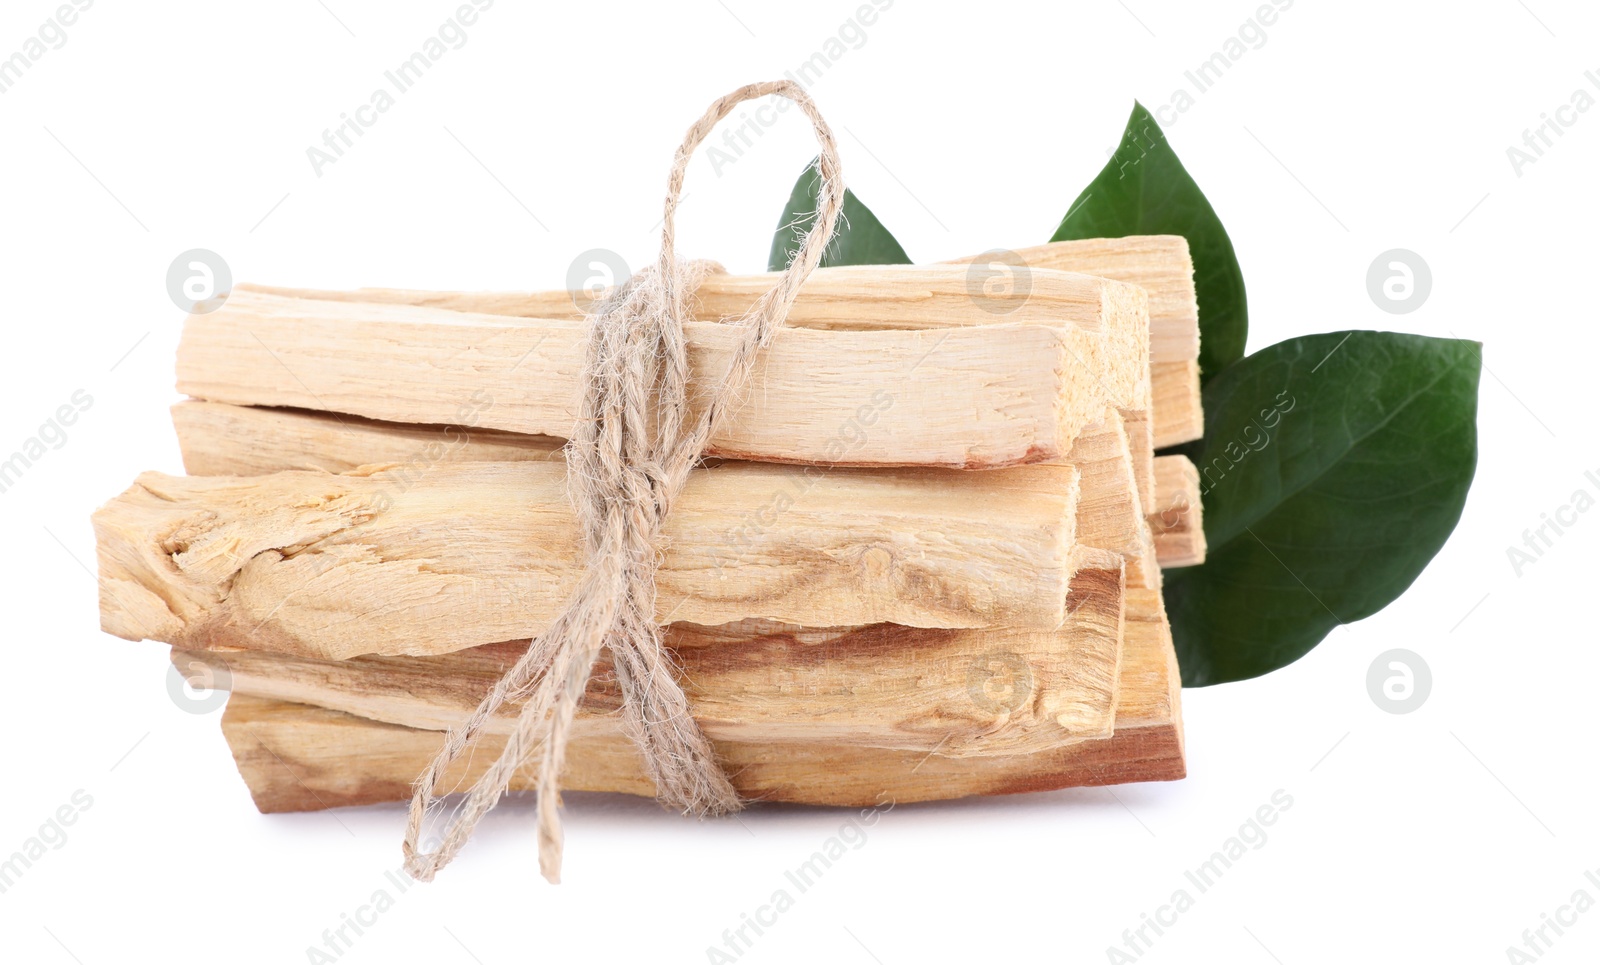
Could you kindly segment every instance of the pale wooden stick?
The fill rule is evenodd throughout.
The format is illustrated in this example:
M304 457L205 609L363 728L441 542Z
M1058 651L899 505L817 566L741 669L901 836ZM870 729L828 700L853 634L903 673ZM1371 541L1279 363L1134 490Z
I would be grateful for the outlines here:
M190 400L171 407L185 466L190 475L258 475L291 469L316 469L344 473L365 465L392 465L407 473L422 473L436 465L477 461L542 461L560 458L560 441L491 430L386 423L325 413L237 406ZM1129 586L1160 586L1155 547L1136 488L1132 455L1118 410L1110 408L1099 422L1083 429L1064 463L1075 467L1081 476L1076 525L1079 544L1119 552L1127 561Z
M990 468L1062 458L1082 427L1096 421L1106 405L1142 406L1148 386L1148 319L1139 288L1106 288L1107 301L1122 307L1102 314L1099 331L1061 320L1039 324L1001 321L968 303L976 323L938 329L931 322L918 329L851 331L783 327L764 351L753 384L712 440L711 454L783 462L866 465L939 465L960 468ZM178 355L179 390L212 401L321 409L401 422L456 424L458 411L485 397L480 426L563 437L574 423L584 322L467 314L413 306L308 300L238 290L220 310L188 319ZM685 325L694 377L708 383L727 366L734 332L713 322ZM899 290L898 311L915 313L917 301Z
M1197 565L1204 562L1206 557L1206 544L1201 515L1201 498L1199 473L1188 457L1180 455L1158 457L1155 468L1161 497L1148 519L1163 566L1174 567Z
M1198 310L1194 285L1192 259L1187 240L1181 236L1160 235L1078 240L1046 243L1001 253L1008 264L1027 267L1030 277L1053 270L1097 276L1137 285L1149 294L1151 362L1184 361L1199 357ZM966 265L986 256L978 255L950 262Z
M1199 367L1197 360L1151 364L1153 439L1156 448L1168 447L1201 438L1204 428Z
M1158 591L1129 590L1124 656L1118 672L1119 696L1113 735L1028 754L955 758L919 750L884 750L826 743L752 743L717 741L716 749L739 793L747 799L829 805L863 806L1140 781L1175 780L1185 775L1178 671ZM438 732L373 721L332 710L237 694L223 716L223 731L258 808L264 812L299 811L404 800L410 796L412 780L433 756L442 738ZM564 788L654 796L654 789L642 772L636 749L623 738L597 734L574 739L569 746ZM441 785L446 789L471 783L498 750L500 738L490 734L474 758L458 762ZM512 788L527 789L527 776L521 776Z
M934 266L843 266L818 269L809 276L787 320L794 327L851 330L946 327L995 321L1048 323L1064 321L1101 331L1110 290L1100 279L1135 285L1149 293L1150 349L1152 361L1178 361L1198 358L1198 318L1189 246L1182 236L1135 236L1047 243L1007 253L1028 269L1027 283L990 285L986 274L947 271ZM344 291L246 283L234 289L298 298L423 306L463 312L551 319L583 317L606 291L459 292L372 288ZM712 273L696 291L696 316L707 321L742 314L777 279L777 274L735 275ZM944 263L967 266L984 256L973 256Z
M1153 465L1155 444L1151 410L1148 404L1140 409L1120 409L1128 438L1136 490L1143 505L1152 505L1156 499Z
M251 477L172 477L150 472L93 516L100 556L102 626L115 635L194 647L239 646L335 658L371 653L437 653L538 634L580 577L578 523L566 496L566 467L553 461L364 468L345 475L306 471ZM892 622L915 626L1056 629L1066 617L1079 475L1071 466L1034 466L984 473L796 469L733 462L692 477L663 531L665 554L658 576L659 618L712 625L752 616L817 627Z
M1198 365L1199 331L1192 263L1187 241L1180 236L1132 236L1123 238L1068 241L1023 248L1006 257L1029 268L1028 284L982 288L991 321L1022 321L1015 314L1036 305L1085 327L1095 328L1096 309L1107 318L1115 310L1109 290L1098 297L1080 279L1092 275L1138 286L1148 293L1149 334L1154 448L1163 448L1200 438L1203 428ZM577 318L593 304L593 292L439 292L375 288L335 291L242 284L238 289L307 298L423 306L470 312L528 317ZM894 327L921 323L915 318L892 321L893 295L869 282L881 268L840 268L817 270L803 290L817 297L796 302L797 326L831 328ZM710 320L745 307L767 276L712 275L701 289L700 316ZM911 303L918 307L960 304L958 295L947 288L940 296L931 292ZM1061 286L1035 295L1035 278ZM946 321L972 315L945 311ZM981 255L949 262L969 265ZM976 276L964 284L969 291L980 281ZM1082 285L1075 297L1070 289Z
M915 629L891 624L814 630L750 619L714 628L674 623L663 636L673 651L692 714L709 738L750 743L807 742L935 751L950 757L1034 752L1111 734L1123 632L1123 591L1120 559L1103 551L1073 576L1073 609L1060 631ZM525 640L428 657L367 657L330 661L250 651L173 651L174 665L202 681L224 681L233 692L335 709L370 719L441 731L460 723L526 647ZM574 737L622 735L621 692L607 656L596 669L575 722ZM488 729L504 736L513 727L521 704L504 707Z
M1024 289L984 285L984 277L961 268L937 266L841 266L817 269L807 277L785 321L790 327L844 331L915 330L991 324L1000 321L1019 324L1068 325L1104 334L1123 323L1115 315L1131 307L1129 286L1100 273L1042 270ZM478 292L444 292L375 288L338 291L245 283L234 287L235 292L255 292L300 299L430 307L449 311L530 318L582 320L610 291ZM710 322L744 314L780 278L778 273L734 275L715 270L693 292L695 317Z

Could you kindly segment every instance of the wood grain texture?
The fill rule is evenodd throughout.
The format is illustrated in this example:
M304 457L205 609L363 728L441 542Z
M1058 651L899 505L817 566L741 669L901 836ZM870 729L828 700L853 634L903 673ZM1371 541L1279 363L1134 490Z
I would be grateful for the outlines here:
M186 470L192 475L257 475L294 469L347 472L365 465L392 465L415 475L437 465L477 461L545 461L560 458L560 440L458 426L424 426L387 423L325 413L238 406L190 400L171 407ZM1076 533L1078 544L1115 551L1125 556L1130 586L1160 586L1154 544L1137 491L1129 443L1116 408L1108 408L1101 421L1084 428L1064 462L1079 470ZM786 471L799 475L816 470L795 468ZM959 471L929 469L929 475Z
M1149 296L1151 383L1138 403L1122 407L1140 497L1146 506L1154 503L1153 450L1185 440L1172 437L1188 429L1186 419L1198 409L1198 366L1199 333L1192 263L1186 238L1179 236L1137 236L1115 239L1088 239L1050 243L1010 252L1008 256L1026 266L1030 278L1055 270L1096 275L1140 286ZM1184 403L1189 386L1194 390L1194 407L1170 414L1164 409ZM1156 379L1164 380L1158 391Z
M1205 561L1207 548L1201 512L1202 505L1199 472L1186 455L1168 455L1156 459L1156 471L1159 500L1149 518L1161 567L1175 567L1197 565Z
M551 461L438 465L426 469L365 467L344 475L300 470L253 477L172 477L150 472L95 514L104 630L131 639L155 639L187 647L241 646L339 659L369 653L438 653L539 634L564 603L581 573L579 529L565 490L565 466ZM789 467L732 462L692 476L664 528L657 584L661 619L713 625L754 616L811 627L884 623L951 628L997 626L1053 630L1063 625L1072 570L1079 474L1071 466L1034 466L980 473L842 469L801 474Z
M1112 551L1123 557L1128 587L1160 588L1161 579L1154 538L1143 509L1144 503L1138 494L1136 466L1122 416L1115 408L1108 408L1103 421L1083 431L1066 461L1080 472L1080 491L1077 509L1077 537L1079 544Z
M1143 292L1129 285L1106 289L1106 300L1123 307L1105 315L1097 331L1067 321L1013 322L969 305L971 323L938 328L934 316L915 329L835 330L785 326L764 351L751 384L711 441L712 455L792 463L993 468L1062 458L1081 428L1098 418L1105 405L1138 406L1148 391L1148 323ZM457 424L464 406L477 410L481 427L564 437L575 419L586 326L583 321L513 318L406 305L299 299L241 289L215 312L189 317L178 351L178 389L194 397L222 402L320 409L397 422ZM711 384L725 370L736 333L730 325L693 321L686 326L692 373L699 384Z
M843 806L865 806L1046 790L1074 786L1181 779L1186 773L1178 671L1158 591L1128 590L1124 654L1119 670L1119 700L1111 737L1081 741L1037 753L978 757L814 743L766 744L716 741L716 750L739 792L750 800ZM443 736L437 732L370 720L337 711L236 693L222 719L223 732L256 805L263 812L303 811L410 799L412 782L437 752ZM577 738L570 744L563 788L654 796L632 743L618 737L598 735ZM457 763L440 786L464 789L504 746L499 735L486 735L476 754ZM513 790L530 790L526 771L513 781Z
M812 630L753 619L713 628L677 623L664 631L696 722L714 740L766 743L803 742L933 751L952 757L1029 753L1111 734L1123 633L1122 567L1115 554L1102 553L1072 578L1073 610L1059 631L917 629L892 624ZM324 707L379 721L432 730L445 730L463 720L528 646L521 640L428 657L368 657L330 661L251 651L172 651L175 666L200 681L222 681L235 693ZM575 736L622 736L621 693L607 654L591 677L574 729ZM508 705L488 730L505 736L521 707Z
M563 440L475 427L476 415L471 406L463 411L460 425L428 425L384 422L328 412L243 406L186 399L170 409L186 473L192 476L257 476L288 470L317 470L342 474L370 464L397 467L420 473L436 465L469 462L561 461Z
M1155 447L1153 433L1152 412L1148 405L1140 409L1125 409L1119 410L1129 442L1130 454L1138 497L1144 505L1152 505L1155 499L1155 483L1153 465Z
M1096 275L1140 286L1147 292L1150 323L1150 359L1153 396L1150 406L1154 448L1163 448L1200 438L1203 430L1198 359L1200 334L1191 252L1183 236L1132 236L1118 239L1087 239L1049 243L1012 252L1009 257L1033 269L1052 269Z

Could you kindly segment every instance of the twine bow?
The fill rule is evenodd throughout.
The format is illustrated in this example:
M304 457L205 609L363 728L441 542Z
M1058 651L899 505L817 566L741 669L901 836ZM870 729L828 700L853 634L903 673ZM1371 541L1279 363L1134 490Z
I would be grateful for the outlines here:
M626 730L639 746L662 804L697 816L730 813L743 805L692 715L655 621L656 540L664 521L715 429L748 379L759 352L783 323L803 281L819 263L841 210L844 192L836 141L811 99L797 83L785 80L747 85L717 100L689 130L674 159L667 190L659 261L630 279L591 316L579 420L567 447L569 485L583 533L584 573L562 611L462 724L449 731L443 749L415 782L404 846L406 871L419 880L429 880L458 854L478 822L506 792L511 778L531 755L538 754L536 786L540 869L546 879L558 883L562 853L559 781L575 713L602 646L610 648L623 696L622 713ZM704 262L680 266L676 258L674 219L689 158L714 126L743 101L774 93L794 101L811 121L820 147L818 217L787 270L744 316L726 323L740 329L728 370L718 384L697 388L698 415L693 414L684 331L688 296L711 268ZM525 702L500 758L473 785L435 852L419 852L416 845L426 819L440 804L435 789L450 766L476 741L498 709L510 700Z

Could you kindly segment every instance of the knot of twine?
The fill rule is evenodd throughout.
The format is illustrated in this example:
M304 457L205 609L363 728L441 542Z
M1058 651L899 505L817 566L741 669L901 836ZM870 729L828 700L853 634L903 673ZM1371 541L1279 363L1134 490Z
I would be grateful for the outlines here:
M404 846L405 868L416 879L428 881L460 852L476 825L504 794L514 773L535 754L540 869L546 880L558 883L562 853L559 784L574 716L602 647L609 647L622 693L623 724L639 748L662 805L698 816L730 813L743 804L693 717L656 623L656 541L663 523L715 429L747 381L759 352L782 325L803 281L820 262L842 207L844 191L835 137L800 85L786 80L747 85L717 100L689 130L674 159L667 190L659 261L624 284L591 315L579 420L567 447L569 485L583 533L584 571L565 607L466 720L449 732L442 750L415 782ZM789 267L746 314L726 323L740 329L728 369L714 385L697 387L694 414L683 326L691 293L711 267L702 261L680 266L676 258L674 219L689 158L715 125L745 100L775 94L789 98L811 119L820 148L818 217ZM436 789L451 765L476 741L499 708L509 701L524 703L501 755L470 789L435 852L418 852L417 843L426 819L440 805Z

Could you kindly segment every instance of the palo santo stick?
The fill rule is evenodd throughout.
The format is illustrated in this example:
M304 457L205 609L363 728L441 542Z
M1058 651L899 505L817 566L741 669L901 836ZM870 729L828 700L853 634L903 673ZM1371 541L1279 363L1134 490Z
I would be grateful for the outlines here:
M1039 324L1004 322L933 328L838 332L785 326L766 348L746 397L732 409L710 444L712 455L793 463L990 468L1059 459L1106 405L1140 406L1148 389L1148 323L1142 290L1099 280L1118 309L1101 314L1097 331L1061 319ZM395 422L453 424L461 408L487 397L479 425L523 433L565 436L575 420L585 336L585 322L468 314L420 307L288 298L237 290L221 309L188 319L178 353L178 389L211 401L331 410ZM726 325L693 321L685 325L692 375L706 385L724 372L736 332ZM882 286L906 300L877 303L917 319L917 302L894 284L891 272ZM967 302L976 319L995 318Z
M442 427L395 424L314 412L237 406L190 400L171 407L186 470L192 475L260 475L299 468L345 473L364 465L391 465L395 471L416 475L435 465L479 461L544 461L560 457L560 440L457 426ZM1075 535L1079 544L1119 552L1127 561L1129 586L1159 586L1155 548L1135 486L1132 457L1117 409L1109 408L1101 421L1083 429L1064 463L1076 467L1081 475ZM463 422L475 419L474 411L462 412ZM804 503L812 497L801 495L796 502Z
M955 758L918 751L883 750L826 744L716 742L716 749L737 790L748 799L823 805L863 806L1131 782L1181 779L1185 772L1178 671L1158 590L1130 590L1113 736L1029 754ZM222 728L240 772L261 812L304 811L409 799L412 782L435 755L443 738L439 732L378 722L323 708L234 694L223 717ZM600 735L575 738L569 745L563 788L654 796L655 789L643 773L636 748L624 738ZM476 754L458 761L441 783L441 788L465 788L504 748L500 735L486 735ZM531 789L526 770L513 779L513 790Z
M792 327L843 330L921 329L992 323L1070 323L1098 332L1122 295L1101 279L1134 285L1147 292L1152 361L1179 361L1198 357L1198 321L1191 257L1186 239L1180 236L1134 236L1049 243L1015 251L1029 271L1027 284L989 286L983 277L934 266L842 266L817 269L808 277L786 321ZM552 319L577 319L596 306L596 291L454 292L374 288L347 291L241 284L233 290L309 299L424 306L460 312ZM732 275L715 271L695 291L695 317L707 321L742 314L777 281L778 274ZM967 266L982 255L944 263Z
M1104 334L1120 327L1119 312L1146 311L1146 299L1102 273L1040 272L1026 289L1000 290L985 287L967 271L943 266L841 266L815 269L807 278L784 323L789 327L845 331L948 328L1004 322L1019 324L1069 325ZM340 291L243 284L233 290L315 300L420 306L460 312L546 319L580 319L596 306L596 292L586 291L504 292L441 292L374 288ZM778 281L780 274L731 275L719 270L708 275L694 291L693 317L708 322L744 314Z
M1063 271L1107 278L1139 286L1149 294L1150 334L1150 356L1152 362L1184 361L1199 358L1198 312L1193 275L1193 263L1187 240L1181 236L1160 235L1062 241L1023 248L1007 253L1007 264L1026 266L1031 279L1046 271ZM956 260L953 264L970 264L985 255Z
M286 472L254 477L172 477L150 472L96 513L103 629L130 639L152 638L191 648L238 646L338 659L368 653L438 653L539 634L557 613L582 573L580 530L566 494L564 464L538 462L440 464L423 473L370 466L352 473ZM691 478L661 533L665 551L657 578L661 619L714 625L752 616L807 626L863 625L878 622L949 628L997 626L1055 630L1066 617L1079 477L1070 466L1032 466L986 473L814 470L733 462Z
M1155 498L1155 484L1153 466L1155 444L1151 408L1148 403L1139 409L1120 409L1128 437L1137 493L1143 505L1152 505Z
M1123 420L1130 447L1130 454L1135 480L1135 490L1143 505L1152 505L1156 497L1156 483L1154 473L1155 444L1150 409L1140 410L1121 410Z
M1017 322L1036 318L1031 309L1040 307L1080 326L1095 328L1097 316L1114 317L1114 290L1096 294L1081 278L1096 276L1142 287L1148 294L1149 340L1155 449L1190 441L1201 436L1198 359L1199 331L1192 262L1187 242L1182 236L1135 236L1049 243L1014 252L1029 269L1028 284L981 289L990 311L976 322ZM954 291L930 292L912 301L919 311L952 305L967 312L947 310L930 318L893 316L897 294L859 279L890 269L838 267L815 271L803 291L819 297L799 300L788 324L800 327L850 329L973 324L969 305L963 306ZM314 299L422 306L468 312L528 317L579 318L595 301L588 292L440 292L372 288L341 292L243 284L238 290ZM735 276L712 274L700 289L700 318L711 319L744 310L775 275ZM1036 278L1059 286L1036 294ZM971 264L978 256L948 263ZM964 281L965 291L973 291L974 281ZM938 279L949 289L952 279ZM1004 300L1016 300L1014 310Z
M1152 399L1150 410L1153 421L1154 446L1162 448L1202 438L1204 427L1198 360L1180 362L1152 363L1151 369Z
M1155 467L1159 499L1149 518L1161 567L1175 567L1197 565L1205 561L1206 542L1202 524L1199 472L1187 456L1180 455L1158 457Z
M815 630L752 620L711 628L679 623L666 628L663 640L674 651L691 714L713 740L765 743L803 742L918 750L956 756L1030 753L1111 734L1123 630L1122 562L1114 554L1098 551L1072 579L1073 610L1060 631L915 629L891 624ZM210 652L173 650L173 662L180 670L238 693L324 707L375 720L442 731L463 721L528 646L519 641L428 657L367 657L330 661L250 651ZM573 730L574 737L622 737L621 690L606 654L590 681ZM508 704L487 730L503 736L511 731L521 704Z

